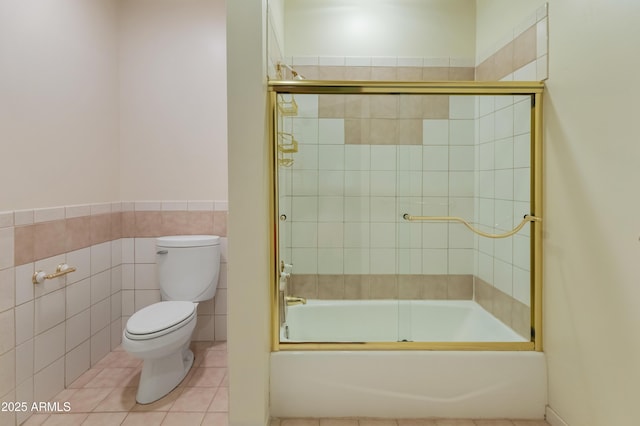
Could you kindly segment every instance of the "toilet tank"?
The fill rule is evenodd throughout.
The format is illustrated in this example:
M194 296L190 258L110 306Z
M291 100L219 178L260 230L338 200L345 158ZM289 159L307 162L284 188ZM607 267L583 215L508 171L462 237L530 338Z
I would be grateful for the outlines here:
M201 302L214 298L217 287L220 265L220 237L212 235L181 235L160 237L156 239L156 265L162 300L171 300Z

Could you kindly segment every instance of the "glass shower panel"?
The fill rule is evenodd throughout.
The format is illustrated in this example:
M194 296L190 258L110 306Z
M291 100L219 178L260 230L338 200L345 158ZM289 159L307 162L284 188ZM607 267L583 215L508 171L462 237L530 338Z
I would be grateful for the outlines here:
M531 96L435 94L277 94L276 124L279 257L291 276L281 281L281 342L421 342L496 341L496 337L483 338L482 330L494 321L506 326L498 341L529 341L531 278L529 225L508 238L490 238L474 233L467 225L487 234L501 234L512 230L531 210ZM440 316L442 301L454 307Z
M452 324L458 320L454 317L438 318L424 314L438 309L437 304L453 300L469 301L473 298L474 234L467 231L463 225L445 220L430 220L435 217L445 218L453 216L465 217L469 222L474 220L475 160L475 127L477 96L421 95L400 95L400 105L411 105L413 117L419 117L419 135L417 143L410 138L398 139L397 178L397 230L398 296L402 321L405 325L403 338L409 341L455 341ZM407 216L425 218L425 220L407 220Z
M279 95L276 121L279 207L279 255L284 264L293 264L286 288L287 296L306 299L306 304L285 304L283 325L287 341L328 341L333 342L398 341L398 316L396 246L397 207L396 202L396 155L395 136L384 141L385 124L396 126L391 119L386 123L368 116L370 107L376 112L388 107L386 96L376 96L372 102L369 96L315 95ZM309 324L306 312L313 315L313 328ZM389 96L395 104L398 96ZM371 143L371 138L379 140L376 144Z

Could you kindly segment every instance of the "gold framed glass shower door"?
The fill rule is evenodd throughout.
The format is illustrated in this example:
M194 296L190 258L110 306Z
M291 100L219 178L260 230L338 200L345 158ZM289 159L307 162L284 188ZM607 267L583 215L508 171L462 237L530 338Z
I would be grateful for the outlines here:
M441 83L285 81L269 83L272 130L274 232L273 243L272 310L273 350L310 349L404 349L542 350L541 325L541 218L542 214L541 159L541 103L543 84L538 82L462 83ZM485 244L460 222L464 222L491 236L508 233L507 225L483 224L480 217L458 217L463 204L483 202L480 194L454 193L448 209L439 208L440 194L430 183L429 189L412 192L412 182L435 182L444 171L437 165L417 165L415 153L425 151L424 162L430 162L443 152L441 144L423 139L425 132L445 128L445 119L438 116L444 105L450 109L449 102L456 103L459 128L451 127L452 132L465 132L465 126L474 126L476 141L485 138L482 120L490 120L479 112L491 103L511 106L496 110L500 115L518 109L515 125L529 125L528 131L518 135L520 139L527 138L526 153L519 152L519 159L526 158L529 163L517 171L519 182L527 184L526 201L512 200L524 214L505 223L522 225L529 234L526 238L518 236L518 245L524 245L531 263L519 269L520 280L525 272L529 277L528 322L518 325L525 341L428 341L405 339L400 328L397 335L387 340L335 338L325 336L319 339L287 339L284 321L288 306L298 309L306 298L313 299L318 292L318 278L302 277L305 273L303 251L316 247L333 246L332 238L352 238L343 251L342 268L327 275L342 276L341 280L353 280L369 271L384 271L381 258L370 257L369 269L361 270L354 266L345 267L346 258L358 256L357 223L344 215L345 203L358 202L357 193L350 193L337 202L344 219L331 218L331 200L326 196L318 206L318 194L306 194L305 180L310 180L310 186L327 185L333 175L340 175L344 182L356 182L366 172L378 196L366 199L367 205L374 203L377 217L372 235L393 235L395 246L392 250L398 302L395 316L401 322L411 318L411 286L404 285L413 281L437 280L439 269L416 269L412 262L416 256L465 255ZM463 180L474 174L475 181L491 174L506 175L501 171L484 173L476 168L486 155L485 150L504 145L502 140L485 146L473 146L465 142L447 149L448 162L459 164L446 171L453 180ZM448 279L460 288L469 289L474 300L490 294L495 285L478 272L478 267L461 266L452 270L461 272ZM375 146L375 161L382 165L373 171L343 170L332 174L332 156L338 156L341 164L361 152L364 145ZM436 235L440 232L458 239L453 248L425 247L414 241L417 235ZM315 146L309 144L308 137L322 138L337 135L332 120L341 121L344 150L338 150L320 140ZM390 158L384 158L386 152L393 156L395 193L386 193L379 186L388 184ZM304 162L322 162L328 173L310 172ZM390 254L392 249L379 241L373 244L375 253ZM397 203L393 208L384 205L386 195L392 195ZM465 115L465 105L475 107L473 119ZM380 216L385 209L396 214L393 220ZM473 172L468 169L470 151L475 161ZM316 218L305 218L304 213L315 209ZM315 286L315 293L305 293L305 286ZM317 230L315 237L307 231L311 226ZM317 215L319 210L323 216L319 226ZM365 133L372 139L365 142L362 138ZM408 288L403 295L399 285ZM330 290L324 296L334 297ZM372 162L370 149L368 162Z

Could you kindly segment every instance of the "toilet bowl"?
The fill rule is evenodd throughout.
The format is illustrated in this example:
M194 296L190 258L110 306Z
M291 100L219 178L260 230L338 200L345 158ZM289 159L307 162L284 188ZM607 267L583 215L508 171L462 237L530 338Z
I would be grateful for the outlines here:
M122 346L126 351L139 358L143 359L143 366L136 399L141 404L151 403L161 398L175 388L187 374L193 363L194 356L189 347L189 343L196 324L197 303L177 301L165 301L148 306L135 313L129 320L123 334Z
M133 314L128 320L122 336L122 348L134 356L143 360L143 365L136 398L138 403L147 404L162 398L177 386L184 378L193 364L194 356L189 346L197 320L197 307L199 301L208 300L214 297L217 286L220 254L218 236L173 236L158 238L156 262L158 266L160 288L163 301L145 307Z

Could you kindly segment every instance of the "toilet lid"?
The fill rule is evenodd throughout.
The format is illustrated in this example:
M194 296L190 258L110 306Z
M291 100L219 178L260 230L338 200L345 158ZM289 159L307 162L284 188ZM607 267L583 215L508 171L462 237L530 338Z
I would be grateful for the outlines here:
M152 334L172 327L192 317L196 308L196 303L185 301L163 301L148 306L133 314L127 322L127 333L138 335Z

